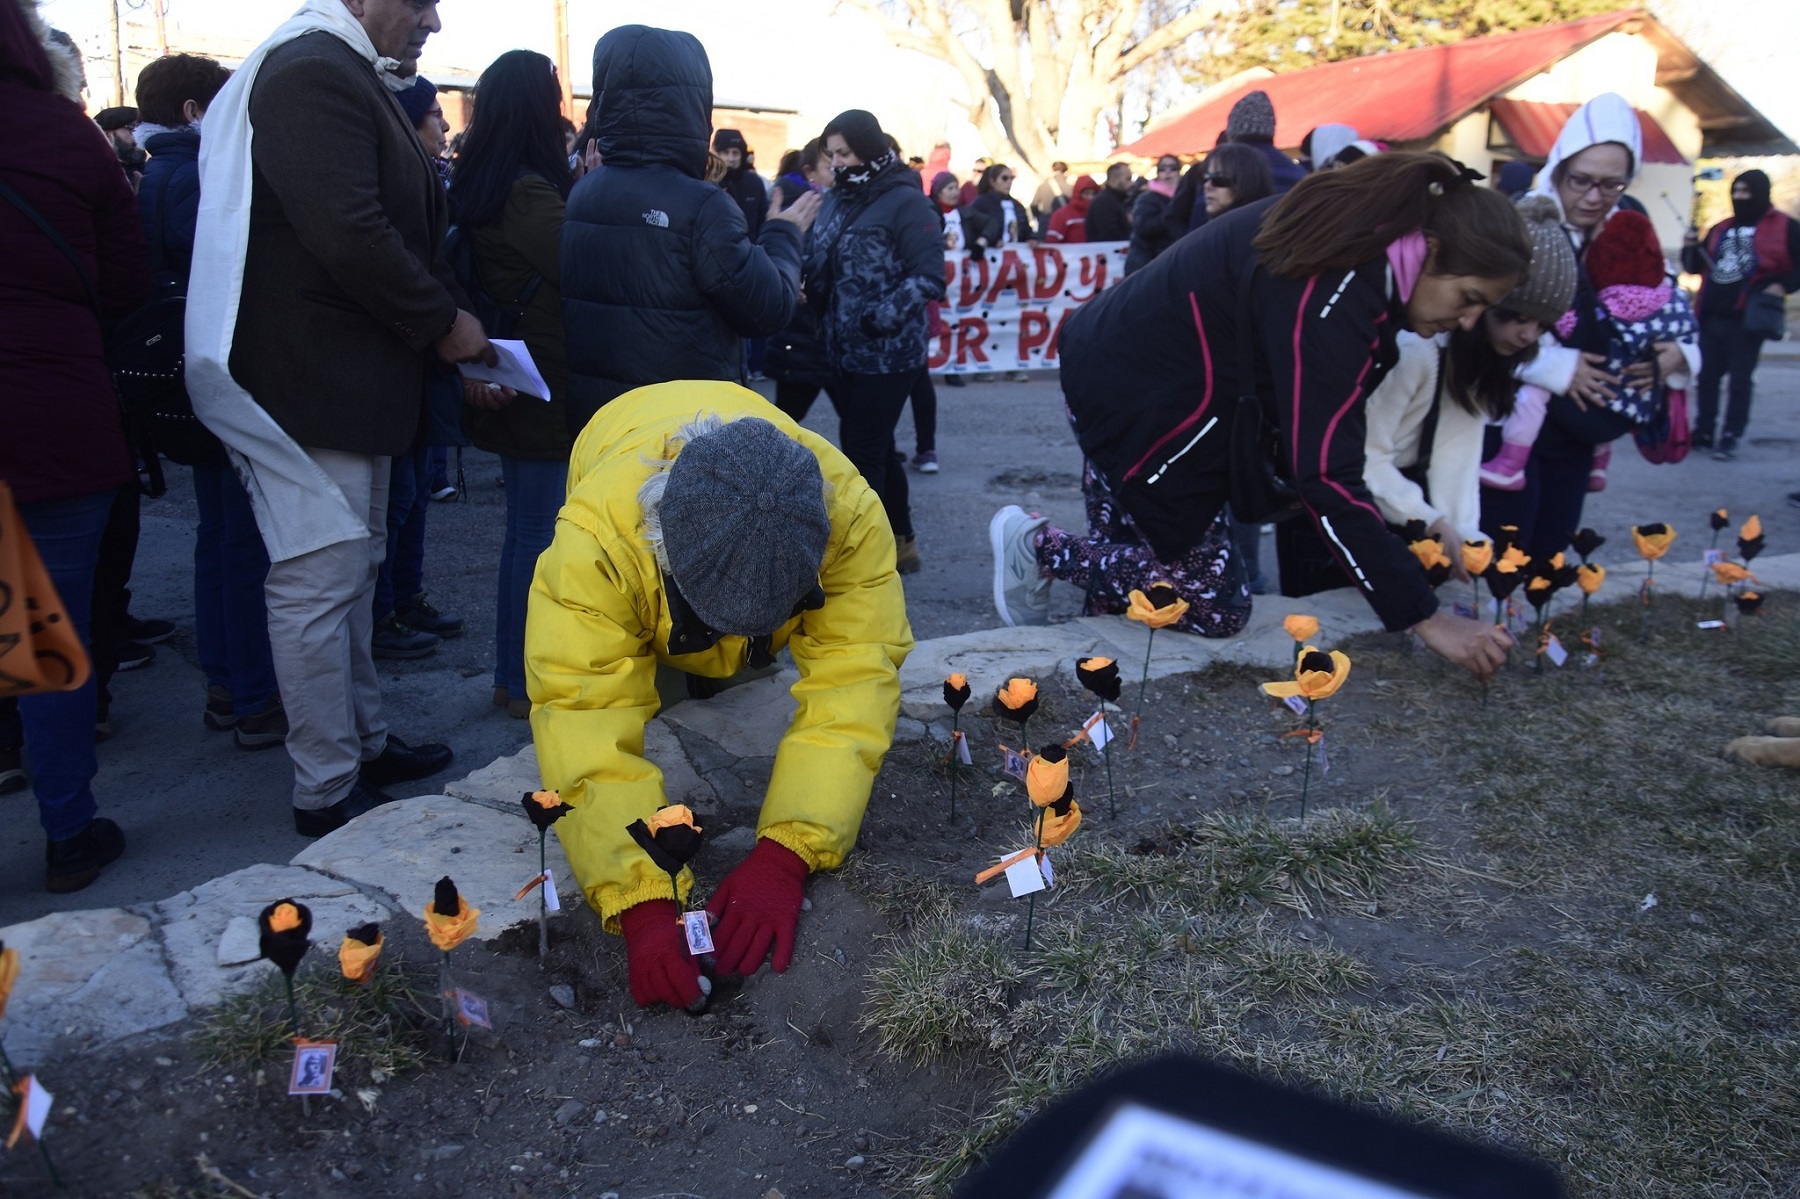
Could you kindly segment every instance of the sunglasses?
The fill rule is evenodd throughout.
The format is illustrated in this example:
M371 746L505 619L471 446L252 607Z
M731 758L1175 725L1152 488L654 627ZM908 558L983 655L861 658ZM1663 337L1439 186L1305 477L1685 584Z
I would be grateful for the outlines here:
M997 182L1011 182L1016 177L1011 174L1001 174L996 177Z
M1204 175L1203 181L1206 185L1227 190L1235 187L1235 178L1229 175L1213 174Z

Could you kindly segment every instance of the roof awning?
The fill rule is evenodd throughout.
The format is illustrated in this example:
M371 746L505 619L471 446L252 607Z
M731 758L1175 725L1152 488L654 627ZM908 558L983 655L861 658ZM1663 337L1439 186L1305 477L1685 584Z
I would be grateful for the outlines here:
M1502 127L1516 149L1525 157L1542 160L1547 157L1562 129L1580 105L1572 103L1532 102L1497 98L1489 102L1490 114ZM1642 131L1644 162L1685 165L1690 161L1681 153L1655 118L1640 109L1635 109Z

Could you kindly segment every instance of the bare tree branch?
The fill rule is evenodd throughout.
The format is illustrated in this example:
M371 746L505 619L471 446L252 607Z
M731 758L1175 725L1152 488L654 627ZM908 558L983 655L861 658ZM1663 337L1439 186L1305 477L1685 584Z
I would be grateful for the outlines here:
M1113 79L1120 79L1157 56L1170 50L1194 34L1200 32L1216 20L1225 6L1217 0L1209 2L1160 27L1120 54L1113 66Z

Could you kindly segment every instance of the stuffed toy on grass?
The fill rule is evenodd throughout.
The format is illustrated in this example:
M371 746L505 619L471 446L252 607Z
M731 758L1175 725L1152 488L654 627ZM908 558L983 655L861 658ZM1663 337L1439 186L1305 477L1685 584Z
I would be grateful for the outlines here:
M1768 721L1768 735L1738 737L1725 746L1724 754L1728 758L1754 765L1783 766L1800 770L1800 717L1780 717Z

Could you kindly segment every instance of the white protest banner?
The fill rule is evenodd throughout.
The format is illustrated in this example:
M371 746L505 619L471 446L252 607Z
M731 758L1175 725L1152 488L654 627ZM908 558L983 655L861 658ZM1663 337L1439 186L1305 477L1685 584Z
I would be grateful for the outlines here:
M964 374L1027 369L1057 369L1060 333L1067 319L1086 302L1123 279L1128 242L1053 244L1031 243L1009 245L981 256L952 251L946 255L947 289L941 312L942 327L933 338L928 368L934 372Z

